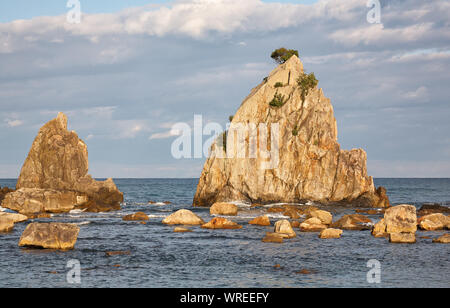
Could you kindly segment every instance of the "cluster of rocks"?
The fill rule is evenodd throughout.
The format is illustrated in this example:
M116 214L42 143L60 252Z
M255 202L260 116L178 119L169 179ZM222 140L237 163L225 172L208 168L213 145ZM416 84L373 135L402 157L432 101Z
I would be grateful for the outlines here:
M88 173L88 154L86 144L79 138L75 132L67 130L67 118L63 113L59 113L57 117L44 125L40 130L34 141L20 173L15 190L6 194L2 202L2 207L16 211L22 214L29 215L46 212L55 213L65 213L77 208L84 209L91 212L102 212L120 209L120 204L123 200L123 194L117 188L112 179L104 181L96 181Z
M21 214L0 213L0 232L8 232L13 230L15 223L34 218L50 217L50 213L65 213L75 209L83 209L89 212L106 212L120 209L120 205L123 201L123 193L118 190L112 179L108 179L104 181L96 181L88 173L88 154L86 145L74 131L67 131L67 118L63 113L59 113L57 117L47 123L41 128L32 145L28 155L22 167L15 190L6 188L0 189L0 202L2 207L12 210ZM72 224L50 223L30 223L25 229L19 242L19 246L27 246L51 249L73 249L79 233L79 227Z

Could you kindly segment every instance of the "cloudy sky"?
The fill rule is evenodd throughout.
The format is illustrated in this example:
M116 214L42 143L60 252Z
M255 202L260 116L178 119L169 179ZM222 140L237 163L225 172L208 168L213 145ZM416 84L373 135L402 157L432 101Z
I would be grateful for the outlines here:
M96 177L199 177L204 159L173 159L171 153L171 145L175 138L169 133L173 124L179 122L192 123L195 114L203 116L204 122L226 123L229 115L234 114L243 99L275 66L269 56L272 50L282 46L298 49L306 70L315 72L326 95L331 98L338 124L339 142L347 149L363 147L367 152L370 175L377 177L450 177L450 0L381 0L381 25L367 22L367 0L272 1L250 0L185 0L181 1L119 0L81 0L81 24L67 23L67 0L51 0L39 1L16 0L0 2L0 178L16 178L39 127L62 111L69 116L69 128L76 131L88 144L91 174Z

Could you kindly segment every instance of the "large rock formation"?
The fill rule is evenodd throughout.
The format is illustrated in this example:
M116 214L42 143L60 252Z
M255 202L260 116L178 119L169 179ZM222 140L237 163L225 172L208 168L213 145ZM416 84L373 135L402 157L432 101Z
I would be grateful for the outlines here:
M193 202L194 206L210 206L216 202L225 202L240 200L253 203L292 202L316 201L327 204L340 202L351 203L363 206L385 206L389 204L382 188L376 192L372 178L367 174L366 163L366 153L362 149L342 150L337 140L337 126L330 100L324 96L322 89L314 88L302 100L302 90L296 80L304 74L302 62L293 55L287 62L279 66L258 86L251 91L250 95L246 98L233 118L231 125L237 126L241 124L251 126L252 122L257 128L260 123L267 124L268 134L267 140L262 140L260 130L257 138L260 145L257 156L251 155L249 147L251 129L243 132L246 146L245 157L239 156L237 152L230 154L230 148L237 148L236 134L227 133L226 143L222 145L223 136L217 139L210 149L212 154L205 163ZM261 150L265 149L269 152L276 148L276 142L271 146L271 139L275 134L274 122L279 125L278 162L275 150L269 158L263 157ZM285 99L278 99L278 104L272 100L282 94ZM276 164L267 166L271 162Z
M123 200L123 195L117 188L112 179L101 182L95 180L88 174L88 154L86 144L79 138L75 132L67 130L67 118L63 113L59 113L57 117L44 125L40 130L32 145L31 149L22 168L16 187L16 191L6 195L1 206L27 214L43 212L67 212L76 207L86 208L94 212L114 210L120 209L120 204Z

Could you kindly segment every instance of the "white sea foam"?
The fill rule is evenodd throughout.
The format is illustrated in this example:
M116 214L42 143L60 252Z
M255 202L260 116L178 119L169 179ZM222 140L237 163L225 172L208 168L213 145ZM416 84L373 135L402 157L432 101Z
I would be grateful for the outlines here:
M72 210L68 213L71 214L79 214L84 212L85 211L87 210L85 209L75 209L73 210Z
M87 225L91 223L90 221L82 221L84 222L74 223L79 226L83 225Z
M6 209L0 206L0 212L4 212Z

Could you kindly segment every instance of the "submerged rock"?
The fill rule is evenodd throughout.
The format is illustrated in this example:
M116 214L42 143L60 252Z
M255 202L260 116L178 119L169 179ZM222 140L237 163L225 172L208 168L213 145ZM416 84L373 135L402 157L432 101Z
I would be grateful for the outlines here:
M111 178L102 182L94 180L88 173L88 154L86 144L79 138L75 132L67 130L67 118L63 113L59 113L57 117L44 125L40 130L34 141L23 166L16 186L17 191L7 194L1 206L25 213L50 212L67 212L78 206L86 208L93 208L97 211L113 210L120 209L120 204L123 200L123 195L117 188Z
M210 215L215 215L236 216L238 212L238 207L234 204L220 202L212 205L210 209Z
M369 218L363 215L359 214L352 214L350 215L345 215L337 221L332 224L332 227L335 228L346 230L371 230L372 228L372 220Z
M138 212L136 213L124 216L123 219L125 221L145 221L149 220L149 216L142 212Z
M432 204L426 203L422 205L422 206L417 212L417 216L423 216L431 214L439 213L446 214L450 214L450 207L439 205L441 204L434 203Z
M22 246L48 249L69 250L74 248L80 230L79 227L73 224L55 223L32 223L27 226L22 235L19 242L19 246L24 247Z
M253 225L266 226L270 226L271 224L269 217L267 215L263 215L255 218L253 220L249 221L249 224Z
M340 238L343 232L343 230L331 228L329 228L324 230L319 234L319 238L324 239L335 239Z
M194 206L209 206L216 202L226 202L232 200L240 200L250 203L262 203L266 204L279 202L294 203L303 203L307 200L329 203L343 202L369 206L381 206L383 196L379 195L375 189L372 177L367 174L365 150L357 149L346 151L341 149L337 141L337 126L330 100L324 96L322 89L317 88L311 89L306 97L302 100L302 91L296 80L304 74L302 64L298 57L292 56L289 60L275 69L264 82L252 90L249 96L244 100L232 121L231 125L237 126L250 123L255 125L266 124L268 131L275 129L271 124L278 123L279 138L269 150L276 149L277 142L280 150L269 153L269 160L260 154L266 148L259 148L259 154L244 158L239 157L233 149L243 147L222 145L221 140L226 139L225 144L234 144L242 141L232 139L234 135L229 133L217 139L210 149L213 154L205 163L193 202ZM242 145L248 148L249 131L244 128L242 140L247 141ZM276 96L285 96L281 104L270 104ZM274 87L278 83L282 83L284 87Z
M165 218L162 222L165 224L172 225L203 225L205 222L198 216L191 211L185 209L181 209Z
M276 233L267 232L265 236L262 240L262 242L267 243L283 243L285 237L282 234Z
M202 225L202 228L207 229L240 229L243 227L225 218L220 217L216 217L211 220L211 221L207 223Z
M274 232L281 235L282 236L288 238L292 238L296 237L296 234L288 220L280 220L275 223Z
M176 233L187 233L192 232L192 230L187 228L177 227L175 227L173 231Z
M439 243L446 244L450 243L450 234L445 234L439 237L440 238L433 239L433 243Z

